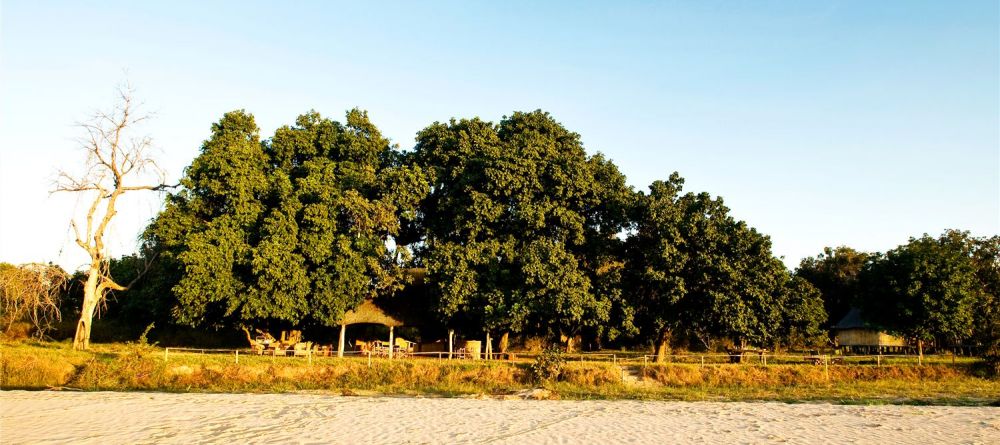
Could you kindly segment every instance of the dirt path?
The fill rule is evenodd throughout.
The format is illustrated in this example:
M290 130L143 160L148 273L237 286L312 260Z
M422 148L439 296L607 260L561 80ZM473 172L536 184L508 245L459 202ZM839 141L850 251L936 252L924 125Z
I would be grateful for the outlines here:
M885 406L845 406L817 404L606 401L548 401L329 396L305 394L195 394L42 392L0 391L0 444L40 443L227 443L498 443L565 444L590 443L886 443L897 444L956 443L1000 444L1000 408Z

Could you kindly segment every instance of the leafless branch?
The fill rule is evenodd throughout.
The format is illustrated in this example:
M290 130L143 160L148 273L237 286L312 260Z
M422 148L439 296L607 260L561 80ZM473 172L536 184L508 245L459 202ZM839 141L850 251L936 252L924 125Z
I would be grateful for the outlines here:
M78 244L87 252L90 258L88 278L85 284L83 307L74 346L85 349L89 340L90 325L93 313L103 304L108 292L127 290L134 282L124 287L111 278L104 240L111 221L117 212L116 206L120 195L135 191L162 191L177 186L165 183L165 173L150 155L154 143L148 136L133 136L136 125L147 119L148 115L141 114L133 98L133 88L127 83L118 90L119 101L109 112L96 112L89 121L79 124L85 135L78 140L86 156L82 175L59 172L53 192L88 193L92 199L85 215L84 231L74 219L71 224ZM148 263L144 271L137 276L136 280L148 270Z
M24 322L31 324L37 338L41 338L61 319L60 300L69 278L65 272L55 266L39 264L28 264L20 266L5 266L0 269L0 323L8 332L15 323Z

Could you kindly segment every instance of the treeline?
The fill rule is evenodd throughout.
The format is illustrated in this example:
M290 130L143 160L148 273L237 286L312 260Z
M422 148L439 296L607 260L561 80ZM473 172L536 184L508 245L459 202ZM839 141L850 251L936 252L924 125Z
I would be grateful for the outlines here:
M984 355L1000 356L1000 240L1000 236L975 238L965 232L950 230L936 238L924 235L885 253L860 252L848 247L828 248L821 255L803 260L796 274L812 283L821 291L829 324L835 323L852 308L859 308L867 322L913 341L921 351L926 343L944 347L970 346Z
M940 240L921 238L888 253L845 258L843 248L805 261L797 272L788 271L772 253L770 239L732 216L720 197L683 191L684 180L676 173L650 185L648 192L634 190L611 160L585 151L579 137L544 112L514 113L495 124L475 118L434 123L418 133L413 151L401 151L386 140L363 111L351 110L343 123L309 112L263 139L252 115L242 111L228 113L216 124L163 210L145 231L141 254L113 261L112 272L125 281L139 270L147 270L142 280L110 306L106 315L139 324L153 321L216 329L243 325L321 329L337 326L343 314L369 297L409 313L432 339L451 327L470 336L536 336L594 348L611 345L655 345L661 355L672 347L711 348L724 344L782 347L827 345L829 325L847 307L861 303L887 327L917 339L937 336L996 341L997 242L950 231ZM842 260L850 265L846 273L836 269ZM993 318L981 315L987 305ZM964 261L957 270L949 261Z

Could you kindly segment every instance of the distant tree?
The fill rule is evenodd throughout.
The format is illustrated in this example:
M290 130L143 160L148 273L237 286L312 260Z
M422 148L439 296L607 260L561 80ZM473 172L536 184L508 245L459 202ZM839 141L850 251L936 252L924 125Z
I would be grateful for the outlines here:
M995 357L1000 357L1000 235L972 240L972 255L977 277L981 283L983 292L974 312L974 340L982 346L984 355Z
M109 272L116 280L127 282L135 281L127 291L115 293L109 300L101 316L105 321L114 321L120 326L128 327L130 339L140 334L142 329L153 323L162 328L171 324L173 320L171 311L176 305L176 298L171 291L171 287L176 283L176 274L170 262L144 246L138 253L110 259ZM151 261L152 256L156 256L156 261Z
M675 333L679 330L698 338L706 347L710 347L714 338L725 337L744 343L767 344L776 335L782 312L778 298L788 275L779 261L771 254L770 240L742 222L734 220L720 198L713 198L706 193L681 195L684 180L675 172L668 181L656 181L650 187L650 193L642 197L638 213L636 234L630 239L629 268L633 274L630 279L635 305L646 331L656 339L658 360L662 360Z
M368 298L388 293L403 283L402 265L408 254L404 245L389 247L399 230L401 215L412 214L419 199L426 193L427 183L419 167L402 165L398 154L361 110L351 110L344 125L311 112L299 117L294 126L279 127L273 138L262 143L253 116L241 111L227 113L212 129L211 135L181 181L183 189L169 198L167 207L148 232L154 245L183 272L173 289L178 299L177 315L179 322L195 325L229 320L235 323L277 321L335 326L346 312Z
M922 358L924 342L944 337L953 341L969 337L973 332L974 312L978 310L977 303L982 301L982 285L976 274L977 270L972 257L972 250L966 233L950 231L936 239L926 235L919 238L911 238L908 243L872 259L861 272L861 284L864 294L862 309L875 322L897 333L917 341L919 354Z
M18 266L0 262L0 328L9 332L14 324L19 322L30 324L33 334L39 339L43 338L61 318L60 307L62 297L70 276L58 266L39 264L29 264Z
M858 293L858 277L870 255L845 246L833 248L826 247L822 253L815 257L804 258L795 272L797 276L805 279L819 290L828 318L822 322L825 327L829 327L838 322L855 305Z
M151 139L147 137L133 137L132 130L147 117L137 114L131 88L127 86L119 90L119 102L110 112L99 112L88 122L79 125L86 132L80 143L86 155L81 174L61 172L54 191L79 193L91 200L82 225L72 221L76 242L89 256L82 306L74 340L74 349L88 349L94 313L110 292L127 290L129 285L118 284L108 271L109 261L106 250L105 238L110 230L110 224L117 211L118 200L124 193L139 191L158 191L170 187L165 184L163 172L151 156Z

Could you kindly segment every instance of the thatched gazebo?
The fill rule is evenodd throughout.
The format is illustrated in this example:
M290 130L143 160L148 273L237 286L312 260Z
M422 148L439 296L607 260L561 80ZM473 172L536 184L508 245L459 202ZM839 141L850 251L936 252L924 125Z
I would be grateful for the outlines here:
M389 327L389 344L394 346L394 327L402 326L403 322L396 318L388 314L374 303L372 299L367 299L355 309L346 312L341 322L338 351L338 357L343 357L345 346L346 326L352 324L364 323L379 324ZM390 345L389 352L389 358L392 358L393 353L393 349Z

